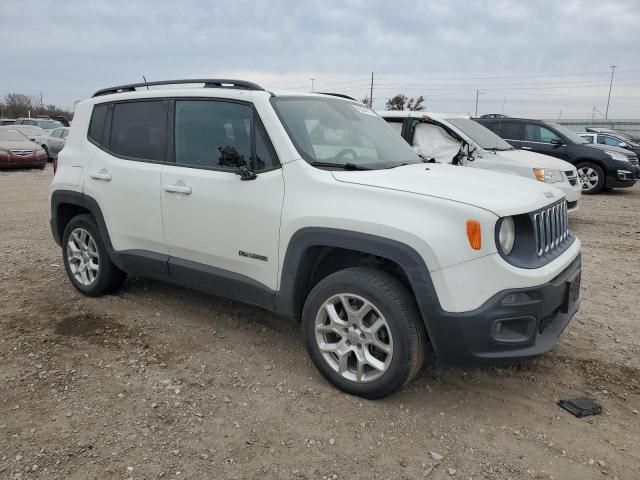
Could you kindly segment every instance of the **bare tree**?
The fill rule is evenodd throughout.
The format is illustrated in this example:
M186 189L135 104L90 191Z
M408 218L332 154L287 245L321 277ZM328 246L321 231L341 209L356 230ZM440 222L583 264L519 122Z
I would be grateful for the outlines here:
M27 95L15 93L10 93L5 96L4 101L4 114L8 117L16 118L22 116L26 116L28 112L32 107L31 100Z
M408 97L402 94L399 94L387 100L386 105L386 110L403 110L420 111L424 110L424 102L425 100L423 96L420 96L416 99Z
M365 96L360 100L361 102L362 103L370 107L370 108L372 107L371 102L369 96Z
M11 93L6 95L4 99L0 104L2 104L0 111L4 117L14 118L30 116L35 117L41 115L51 116L52 115L62 115L69 119L73 119L73 112L69 112L64 109L52 104L44 106L39 104L40 100L40 96L31 96L15 93Z

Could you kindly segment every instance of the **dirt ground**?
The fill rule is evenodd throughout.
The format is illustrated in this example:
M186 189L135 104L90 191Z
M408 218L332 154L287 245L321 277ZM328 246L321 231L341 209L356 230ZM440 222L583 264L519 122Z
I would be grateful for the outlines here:
M83 479L171 478L182 479L552 479L640 479L640 319L636 311L640 289L640 187L583 198L580 210L571 216L571 226L583 241L583 306L554 350L539 359L513 368L473 370L425 368L419 378L399 393L381 401L366 401L338 392L319 375L304 352L298 326L258 309L153 281L131 278L119 294L96 299L84 298L70 285L61 262L61 252L50 235L47 196L50 170L0 172L0 478ZM577 419L555 405L559 399L589 395L604 405L602 416Z

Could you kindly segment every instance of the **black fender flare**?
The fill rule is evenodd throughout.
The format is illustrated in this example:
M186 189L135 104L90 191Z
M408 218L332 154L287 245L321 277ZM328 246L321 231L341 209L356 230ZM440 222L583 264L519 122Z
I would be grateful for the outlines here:
M296 286L307 273L299 268L305 252L311 247L338 247L384 258L395 263L403 270L409 281L427 333L431 336L429 317L431 312L440 310L440 306L434 286L428 269L422 257L411 247L398 241L374 235L339 229L314 227L300 229L292 236L287 248L282 268L280 287L276 300L276 311L290 317L296 317Z
M57 244L61 245L64 226L60 224L58 216L61 205L74 205L88 210L95 219L111 260L119 266L115 255L113 255L114 250L102 212L97 201L90 196L83 193L69 190L57 190L52 193L51 198L51 217L50 221L53 237Z

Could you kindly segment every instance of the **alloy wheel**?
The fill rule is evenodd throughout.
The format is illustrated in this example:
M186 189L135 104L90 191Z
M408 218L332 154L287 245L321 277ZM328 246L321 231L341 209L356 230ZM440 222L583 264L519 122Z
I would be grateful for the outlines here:
M76 281L84 286L90 286L95 282L99 272L99 257L95 241L89 232L82 228L76 228L71 233L68 239L67 246L67 260L72 274Z
M597 171L590 167L582 167L578 169L578 173L582 188L583 191L589 191L595 188L599 181L599 176Z
M388 370L393 354L393 341L387 320L371 302L358 295L344 293L335 295L324 302L316 315L315 328L315 340L323 358L332 369L346 379L358 383L370 382L379 378Z

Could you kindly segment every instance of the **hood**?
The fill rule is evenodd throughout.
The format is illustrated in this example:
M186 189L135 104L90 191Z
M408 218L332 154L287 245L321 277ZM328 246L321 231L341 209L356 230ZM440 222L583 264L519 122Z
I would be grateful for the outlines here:
M515 215L540 209L564 197L560 190L534 180L507 174L436 163L420 163L388 169L367 171L332 171L334 178L341 182L363 185L384 189L413 193L472 205L490 211L499 216Z
M0 149L9 150L32 150L37 151L35 150L41 149L40 145L34 142L25 140L26 141L0 141Z
M600 150L607 150L623 154L628 156L634 153L629 150L618 147L599 144L582 144L581 147L592 148L594 148Z
M517 163L523 166L534 168L542 168L555 169L563 171L571 171L576 170L574 166L568 162L551 156L529 151L512 149L514 150L495 151L487 151L483 154L485 158L490 158L491 154L505 159L511 163Z

